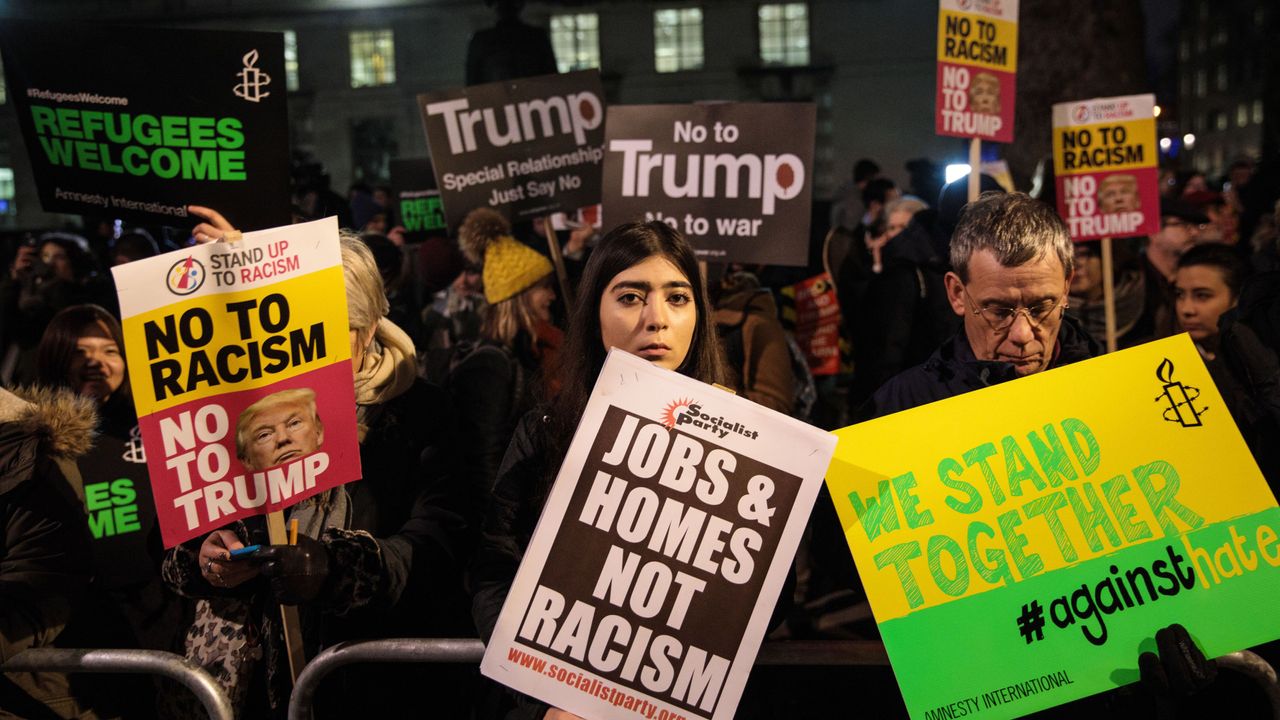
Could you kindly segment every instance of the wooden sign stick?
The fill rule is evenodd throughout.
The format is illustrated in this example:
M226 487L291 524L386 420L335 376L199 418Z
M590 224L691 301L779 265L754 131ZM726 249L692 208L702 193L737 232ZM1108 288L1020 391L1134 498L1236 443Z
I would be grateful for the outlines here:
M295 683L307 662L303 645L297 608L294 606L280 605L282 626L289 663L291 680ZM282 510L267 514L267 525L269 541L274 545L282 545L291 544L286 530Z

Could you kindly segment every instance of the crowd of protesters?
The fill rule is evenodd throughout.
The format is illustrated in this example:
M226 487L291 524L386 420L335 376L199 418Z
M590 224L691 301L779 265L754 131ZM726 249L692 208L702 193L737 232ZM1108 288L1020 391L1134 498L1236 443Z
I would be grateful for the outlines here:
M144 648L179 652L211 672L243 717L283 717L289 700L287 653L275 605L297 605L307 656L347 639L488 636L609 346L706 382L717 382L766 407L832 429L1100 355L1106 342L1102 266L1097 242L1072 243L1052 204L1052 181L1035 197L1005 190L984 175L982 199L967 204L967 178L945 186L928 160L909 163L911 185L901 189L870 159L855 164L853 191L830 206L830 227L814 229L811 268L699 267L685 238L661 222L555 232L478 208L456 232L407 243L388 189L354 186L345 200L317 175L301 177L294 200L296 220L339 217L363 478L289 508L301 527L298 544L266 548L253 563L231 560L230 551L269 540L261 519L237 522L166 551L159 538L109 267L223 236L234 229L235 208L192 208L196 229L134 228L93 220L82 230L16 234L5 238L0 302L0 661L34 646ZM1188 331L1273 491L1280 487L1280 189L1275 170L1240 160L1218 184L1198 174L1163 178L1158 234L1117 240L1113 272L1117 342L1122 348ZM408 666L346 669L327 678L315 710L323 717L390 716L415 705L438 717L572 717L500 689L466 666ZM831 500L822 498L771 627L777 638L876 638ZM176 685L121 693L124 686L46 672L0 675L0 717L188 717L200 712ZM780 289L826 270L838 293L846 352L839 375L815 380L779 312ZM314 449L325 429L306 390L249 408L270 430L237 433L237 454L248 467L266 467ZM1160 655L1142 658L1145 690L1094 702L1088 712L1135 712L1150 700L1213 685L1214 668L1177 627L1160 635ZM830 669L810 677L815 693L767 690L768 676L751 681L741 717L819 717L849 705L817 689L845 677ZM901 702L883 676L858 694L880 712L902 714ZM547 235L562 243L569 271L561 286L547 254ZM1195 708L1195 702L1161 703L1164 710Z

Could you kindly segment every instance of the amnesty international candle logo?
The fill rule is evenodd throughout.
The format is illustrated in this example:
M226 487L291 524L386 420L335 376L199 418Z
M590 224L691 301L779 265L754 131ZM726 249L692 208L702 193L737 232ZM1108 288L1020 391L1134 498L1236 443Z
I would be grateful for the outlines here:
M255 49L244 55L243 59L244 67L236 76L242 81L234 87L233 91L235 95L245 100L256 103L269 96L270 92L265 92L261 89L271 83L271 76L255 66L259 57L259 52Z
M189 295L199 289L204 283L206 276L206 272L203 264L191 255L174 263L167 275L167 287L171 293L181 296Z
M1203 424L1200 417L1207 411L1207 407L1196 407L1195 402L1201 396L1200 388L1183 384L1173 380L1174 363L1165 357L1156 371L1157 378L1163 383L1162 392L1153 401L1164 403L1163 418L1169 422L1176 422L1185 427L1201 427Z

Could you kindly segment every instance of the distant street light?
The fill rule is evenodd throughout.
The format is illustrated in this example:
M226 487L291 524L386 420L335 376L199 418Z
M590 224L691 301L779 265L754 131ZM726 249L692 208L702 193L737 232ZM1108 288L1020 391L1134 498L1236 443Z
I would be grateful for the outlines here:
M1170 148L1172 144L1172 138L1164 137L1159 140L1159 146L1161 150L1167 152Z
M945 183L950 183L970 175L971 169L969 164L965 163L963 164L948 164L945 168Z
M1189 149L1193 147L1196 141L1195 135L1191 133L1188 133L1183 136L1183 142L1185 146Z

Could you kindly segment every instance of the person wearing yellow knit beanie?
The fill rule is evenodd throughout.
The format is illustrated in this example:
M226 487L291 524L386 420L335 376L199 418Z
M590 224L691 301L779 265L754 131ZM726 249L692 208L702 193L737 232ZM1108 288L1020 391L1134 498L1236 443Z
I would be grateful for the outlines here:
M485 297L489 305L482 310L481 341L469 347L459 346L460 359L450 371L446 384L454 399L460 424L464 466L472 481L472 490L487 495L518 420L540 400L542 370L555 346L544 341L549 333L558 336L559 331L551 325L551 306L555 299L553 266L545 256L514 238L508 221L492 209L482 208L469 212L459 229L459 243L464 255L473 263L480 264Z

